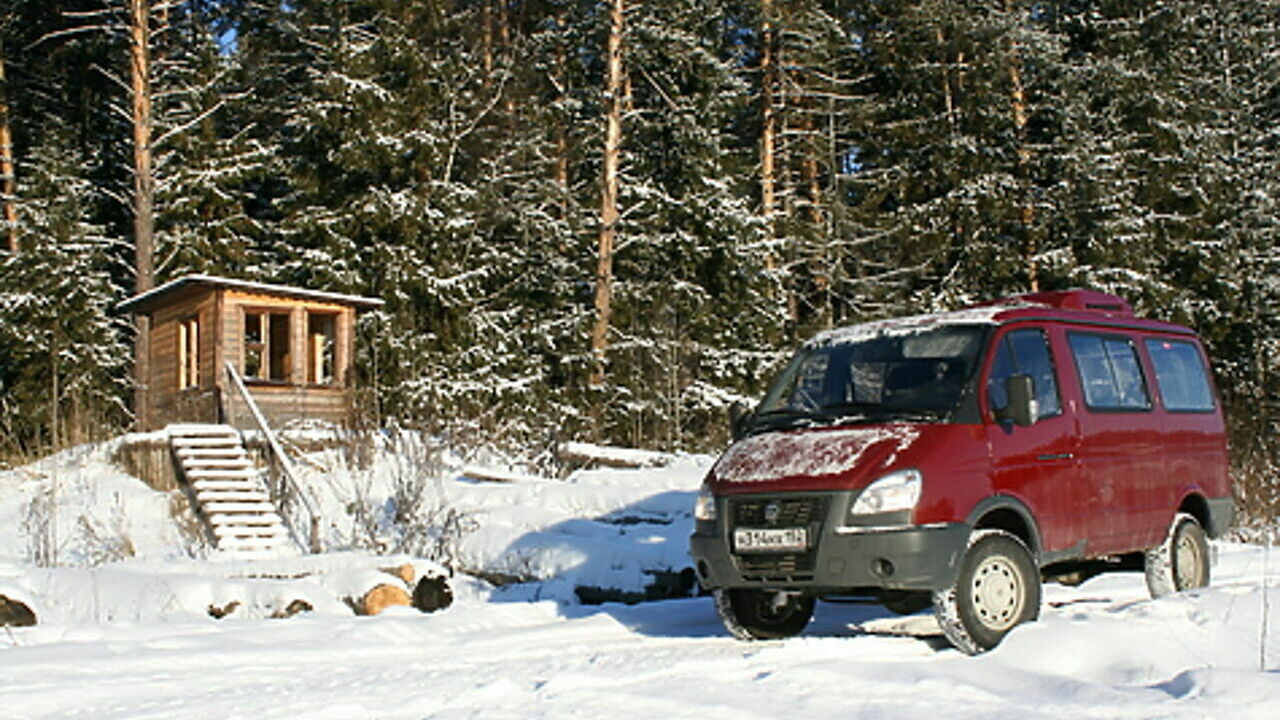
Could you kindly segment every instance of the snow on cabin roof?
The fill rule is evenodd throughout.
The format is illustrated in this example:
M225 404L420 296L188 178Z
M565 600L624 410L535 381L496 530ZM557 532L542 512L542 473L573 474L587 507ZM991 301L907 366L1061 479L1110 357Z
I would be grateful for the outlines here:
M180 290L191 288L224 288L301 299L348 305L364 310L377 308L384 304L383 299L320 291L292 286L269 284L201 274L191 274L179 278L122 302L117 306L117 310L138 313L149 312L167 296Z

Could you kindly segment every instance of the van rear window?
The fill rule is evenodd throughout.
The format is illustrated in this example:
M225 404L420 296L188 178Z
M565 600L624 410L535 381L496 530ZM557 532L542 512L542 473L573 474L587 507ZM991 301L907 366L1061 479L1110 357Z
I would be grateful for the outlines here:
M1192 343L1159 339L1147 339L1145 344L1154 369L1161 399L1166 409L1173 411L1207 412L1214 410L1215 405L1206 370L1197 348Z
M1151 406L1135 347L1127 337L1069 333L1068 340L1079 373L1086 404L1092 410L1148 410Z

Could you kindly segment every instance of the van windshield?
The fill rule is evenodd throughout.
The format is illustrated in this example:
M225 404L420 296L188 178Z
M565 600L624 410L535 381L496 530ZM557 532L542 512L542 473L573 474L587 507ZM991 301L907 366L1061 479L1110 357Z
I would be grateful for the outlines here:
M755 414L752 431L815 424L874 422L893 420L942 420L958 405L979 355L983 334L982 328L969 326L947 326L921 332L876 335L836 343L812 345L802 348L776 379Z

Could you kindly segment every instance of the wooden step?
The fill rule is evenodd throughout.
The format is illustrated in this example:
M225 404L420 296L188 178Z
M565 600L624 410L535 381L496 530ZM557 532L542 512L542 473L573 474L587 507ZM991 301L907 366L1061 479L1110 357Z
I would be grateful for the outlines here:
M218 479L257 479L261 474L255 469L227 469L195 467L184 471L188 478L192 482L203 479L213 480Z
M203 505L220 502L270 502L271 498L267 493L256 489L246 488L233 490L216 490L198 491L196 495L198 501Z
M288 533L282 525L273 525L273 527L241 528L218 528L219 532L214 533L214 537L221 539L238 538L281 538L288 537Z
M245 502L219 502L202 503L202 508L207 514L230 513L264 513L277 514L274 505L267 501Z
M250 478L234 478L232 479L203 479L192 481L191 486L198 492L206 491L239 490L244 489L260 491L264 489L263 484L256 479Z
M206 447L195 446L191 447L183 447L175 450L180 459L195 458L247 458L248 454L241 446L231 447Z
M217 545L220 549L263 549L280 547L285 538L282 536L271 536L269 537L227 537L219 538Z
M241 457L212 457L182 458L184 467L189 468L228 469L247 469L255 467L246 455Z
M283 527L283 520L274 512L270 514L247 514L243 513L229 514L213 514L209 516L209 523L214 526L215 530L219 527L267 527L278 526Z
M221 538L228 537L287 537L287 530L283 525L278 523L273 525L259 525L247 526L243 525L223 526L218 526L213 529L215 537Z
M244 447L241 435L228 425L183 424L168 427L170 445L181 466L183 477L194 491L194 504L212 531L218 556L228 559L276 558L292 547L293 540L271 498L264 476Z
M175 437L169 442L180 451L184 448L244 447L238 437Z

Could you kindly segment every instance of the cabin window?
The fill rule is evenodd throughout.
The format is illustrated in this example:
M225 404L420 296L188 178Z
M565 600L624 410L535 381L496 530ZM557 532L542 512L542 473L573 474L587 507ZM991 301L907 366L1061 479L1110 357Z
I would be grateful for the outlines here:
M179 321L177 337L178 381L178 389L181 390L198 386L200 381L199 374L199 324L197 316L193 316Z
M307 382L314 384L335 384L335 338L336 316L331 313L308 313L307 353Z
M290 379L290 340L289 313L251 311L244 314L244 376L250 379L285 382Z

